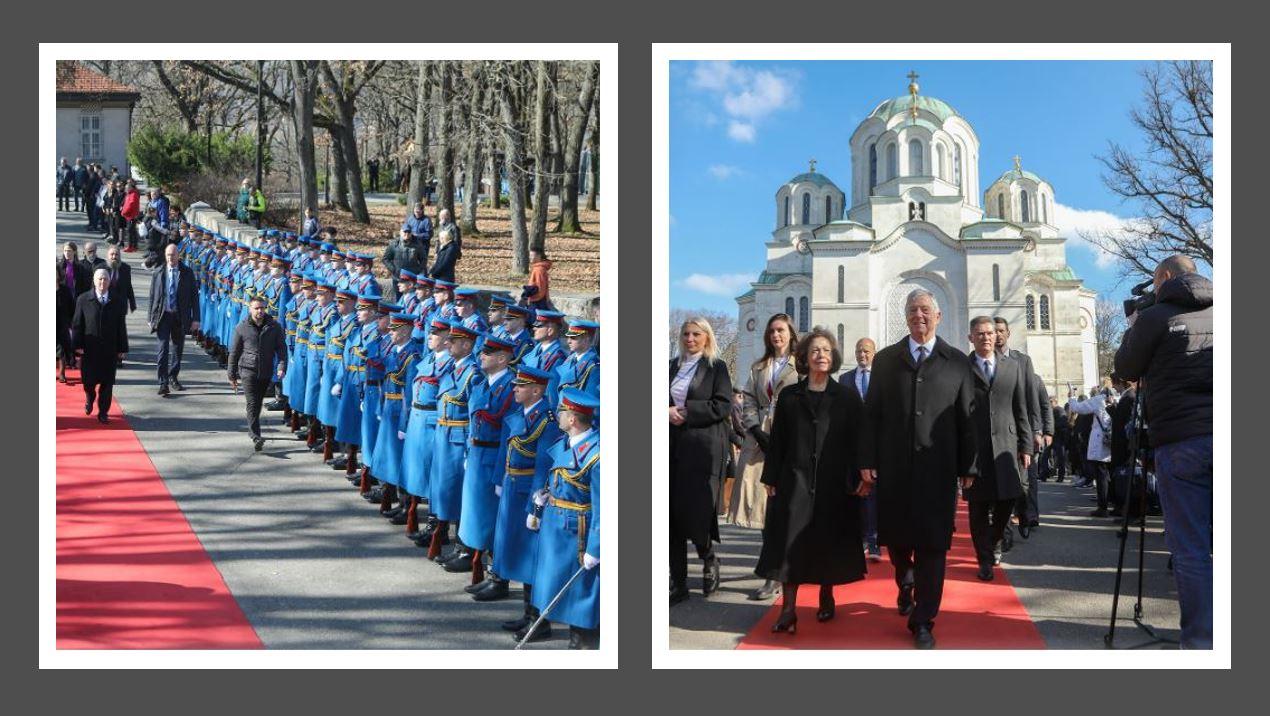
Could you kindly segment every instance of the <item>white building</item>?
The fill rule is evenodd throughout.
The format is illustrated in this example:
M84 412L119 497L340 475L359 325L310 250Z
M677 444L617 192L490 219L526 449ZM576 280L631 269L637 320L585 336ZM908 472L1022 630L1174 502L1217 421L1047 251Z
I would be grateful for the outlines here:
M117 166L122 176L131 176L126 150L131 133L132 111L141 96L136 89L118 82L77 62L59 61L56 68L56 162L65 156L73 165L75 158L82 158L85 163L99 163L108 170L112 166ZM51 175L53 162L48 164Z
M937 333L957 348L968 351L969 319L977 315L1003 316L1011 323L1011 346L1029 354L1051 395L1066 396L1066 383L1087 387L1097 382L1094 318L1095 292L1085 288L1065 261L1065 240L1053 225L1055 194L1049 182L1022 168L1020 159L980 194L979 139L968 121L942 100L919 95L915 75L910 74L909 94L881 102L851 135L851 200L832 180L814 169L794 177L776 192L775 227L767 244L767 265L751 290L739 297L738 366L747 366L763 353L763 330L770 315L789 313L800 333L818 324L831 330L844 346L844 370L851 368L854 341L867 335L883 348L907 335L903 306L906 295L919 286L934 293L944 316Z

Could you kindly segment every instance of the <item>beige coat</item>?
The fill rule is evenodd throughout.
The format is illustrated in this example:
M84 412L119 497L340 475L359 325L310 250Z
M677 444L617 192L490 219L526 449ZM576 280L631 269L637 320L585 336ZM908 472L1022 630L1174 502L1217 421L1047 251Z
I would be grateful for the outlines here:
M728 518L729 523L760 530L764 525L767 495L764 486L760 483L764 462L764 455L749 429L755 426L770 433L776 398L783 389L798 382L799 377L795 368L795 361L792 354L780 373L772 379L773 361L768 361L751 368L744 395L743 421L747 431L737 464L739 477L734 483ZM769 380L771 384L770 398L768 392Z

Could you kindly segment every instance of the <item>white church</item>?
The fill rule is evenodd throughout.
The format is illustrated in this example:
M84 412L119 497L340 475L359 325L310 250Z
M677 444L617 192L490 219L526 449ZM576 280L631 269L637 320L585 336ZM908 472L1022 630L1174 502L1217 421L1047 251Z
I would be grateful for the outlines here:
M1010 346L1028 353L1052 396L1066 396L1066 383L1087 387L1098 383L1094 323L1096 294L1083 286L1066 262L1065 241L1054 225L1054 189L1047 181L1021 167L1021 159L980 193L979 139L971 125L946 102L919 94L916 74L910 74L909 94L881 102L850 136L852 205L841 188L814 168L791 179L776 192L775 229L766 245L766 267L750 290L738 298L738 366L747 366L763 353L763 330L770 315L783 312L791 316L800 333L818 324L831 330L844 348L844 370L851 369L854 342L868 336L881 348L907 335L903 303L909 291L921 286L936 295L943 317L937 333L955 347L968 352L969 319L977 315L1004 316L1011 326Z

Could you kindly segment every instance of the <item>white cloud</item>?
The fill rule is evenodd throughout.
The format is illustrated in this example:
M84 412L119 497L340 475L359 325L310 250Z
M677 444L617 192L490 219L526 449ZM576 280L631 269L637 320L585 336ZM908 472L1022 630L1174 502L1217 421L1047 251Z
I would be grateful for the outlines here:
M1093 255L1096 264L1099 269L1111 269L1115 264L1117 259L1114 255L1104 251L1082 238L1081 233L1098 233L1102 232L1121 233L1126 224L1132 223L1135 219L1120 217L1103 210L1085 210L1067 206L1059 203L1054 203L1054 225L1058 228L1061 235L1068 239L1071 243L1088 251Z
M757 275L750 273L726 274L711 275L695 273L676 282L680 287L703 293L731 298L741 293L748 288L751 283L757 280Z
M725 180L740 175L744 172L739 168L735 166L723 164L715 164L708 167L708 172L715 178L719 180Z
M727 120L727 135L735 141L750 143L757 138L757 124L775 112L796 107L798 103L798 76L792 73L770 70L758 70L728 61L710 61L696 63L690 79L691 86L714 96ZM705 126L715 126L720 119L712 113L706 113L704 120Z

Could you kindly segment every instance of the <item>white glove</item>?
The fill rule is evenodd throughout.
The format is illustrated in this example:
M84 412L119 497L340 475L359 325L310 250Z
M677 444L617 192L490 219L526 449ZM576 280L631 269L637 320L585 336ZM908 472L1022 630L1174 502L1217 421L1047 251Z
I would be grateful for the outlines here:
M502 491L501 484L499 484L494 486L494 491L496 495L496 496L501 497Z
M526 518L526 528L532 531L539 531L540 522L539 518L533 514L528 514Z
M364 413L365 409L365 405L364 400L359 402L359 410L363 411Z
M534 494L533 500L535 505L541 507L545 506L548 500L549 494L546 490L542 490Z
M586 570L590 570L599 565L600 561L599 559L594 557L588 553L584 553L582 565Z
M330 394L334 397L340 397L342 390L342 385L336 384L331 388Z
M406 433L402 431L398 431L397 436L399 440L404 440L406 437Z

